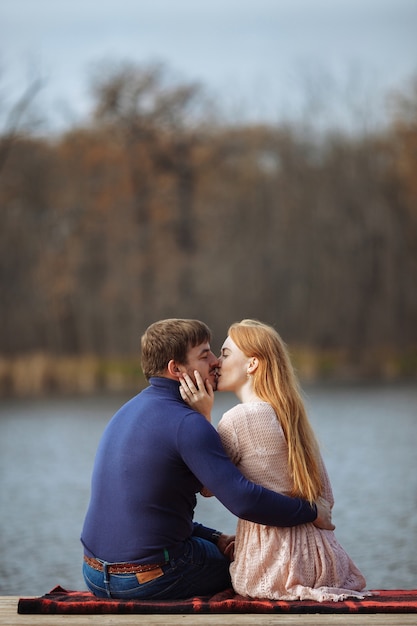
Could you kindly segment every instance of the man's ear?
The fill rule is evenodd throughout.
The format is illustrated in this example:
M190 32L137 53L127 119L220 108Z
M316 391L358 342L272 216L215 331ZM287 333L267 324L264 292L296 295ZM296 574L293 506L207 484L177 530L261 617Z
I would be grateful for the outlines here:
M168 372L172 378L177 379L179 379L182 371L179 366L174 360L170 360L167 367Z

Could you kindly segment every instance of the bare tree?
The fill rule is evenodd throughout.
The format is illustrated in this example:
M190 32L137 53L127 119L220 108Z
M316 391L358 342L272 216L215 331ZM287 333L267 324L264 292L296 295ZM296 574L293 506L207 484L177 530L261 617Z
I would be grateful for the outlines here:
M40 78L35 78L32 82L26 89L23 94L11 107L6 117L4 128L0 136L0 176L3 168L13 146L24 126L25 119L36 96L43 84Z

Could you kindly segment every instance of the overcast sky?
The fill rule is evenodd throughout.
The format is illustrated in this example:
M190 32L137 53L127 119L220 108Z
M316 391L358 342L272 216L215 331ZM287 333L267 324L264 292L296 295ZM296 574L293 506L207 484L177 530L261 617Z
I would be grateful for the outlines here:
M333 92L337 85L344 97L379 98L388 88L402 88L417 71L417 0L57 0L0 0L0 99L6 92L23 90L30 76L36 72L46 79L45 87L39 97L45 112L58 124L69 123L88 112L91 102L88 89L92 66L103 59L128 60L140 63L164 61L183 80L199 80L228 110L256 119L282 117L301 107L307 84L320 83L322 91Z

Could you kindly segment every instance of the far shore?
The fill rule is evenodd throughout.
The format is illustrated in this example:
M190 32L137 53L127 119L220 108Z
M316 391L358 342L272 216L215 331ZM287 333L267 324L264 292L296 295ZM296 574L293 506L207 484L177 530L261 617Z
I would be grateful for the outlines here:
M138 357L122 357L104 358L92 355L76 356L53 355L42 353L32 353L11 357L0 356L0 398L15 397L35 397L49 395L88 394L100 392L137 392L147 384L141 370ZM356 362L346 352L326 350L320 351L303 348L292 348L291 355L301 383L377 381L382 383L417 380L417 350L402 354L382 350L369 353Z

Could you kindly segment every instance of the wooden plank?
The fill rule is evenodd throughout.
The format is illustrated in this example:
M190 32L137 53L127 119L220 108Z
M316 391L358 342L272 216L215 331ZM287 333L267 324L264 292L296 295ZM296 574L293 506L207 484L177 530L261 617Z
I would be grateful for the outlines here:
M165 615L23 615L17 614L18 596L2 596L0 600L0 626L87 626L91 625L110 626L151 626L155 625L176 626L341 626L417 626L417 614L294 614L290 615L280 614L271 615L259 614Z

